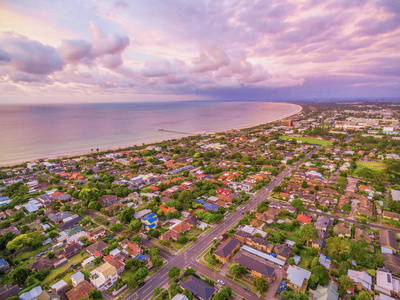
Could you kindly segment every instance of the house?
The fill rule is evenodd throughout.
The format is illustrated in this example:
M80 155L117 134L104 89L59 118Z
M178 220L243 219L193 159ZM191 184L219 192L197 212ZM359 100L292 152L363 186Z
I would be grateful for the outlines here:
M180 222L180 223L172 227L171 230L175 231L179 233L184 233L188 232L191 228L192 226L184 222Z
M380 245L385 248L391 249L393 253L397 253L399 250L397 240L397 236L392 231L386 230L381 230L379 233L380 241Z
M192 226L192 227L194 226L198 226L199 222L199 221L196 215L195 214L191 214L193 215L190 215L183 220L183 222ZM185 212L180 213L182 214Z
M76 273L70 276L71 281L73 286L75 287L84 281L85 281L85 279L83 273L79 272Z
M399 221L400 219L400 214L392 212L387 211L383 211L382 216L385 219L394 220Z
M333 229L336 234L338 234L339 237L351 237L351 231L350 227L343 223L342 223L335 225L334 229Z
M177 241L180 236L181 235L177 232L172 230L169 230L160 236L160 240L171 240L171 239L175 241Z
M308 283L308 281L312 273L308 271L297 266L289 266L286 272L285 277L287 281L287 285L297 292L300 293L304 293L306 290Z
M365 271L358 271L349 269L347 275L349 278L353 280L356 286L359 290L364 289L369 290L370 292L372 285L372 277Z
M97 268L90 273L90 281L95 288L101 291L105 290L112 286L117 280L118 279L118 275L117 271L112 265L107 262Z
M387 295L390 296L398 297L400 294L400 283L399 278L394 277L388 270L382 269L378 269L376 273L376 278L375 291L378 291Z
M207 284L192 275L190 275L181 285L182 289L186 289L190 292L197 298L201 300L207 300L211 299L214 294L215 294L216 290Z
M81 241L74 243L61 250L59 250L54 253L55 255L55 257L60 258L65 257L63 258L68 258L76 254L82 249L83 249L84 245Z
M163 211L164 215L167 215L168 212L172 212L175 211L175 207L165 207L165 204L164 203L160 205L159 208L160 209Z
M11 284L4 286L1 288L0 289L0 299L8 299L12 297L18 296L19 290L20 292L18 285L14 284Z
M108 207L116 203L117 203L118 199L116 195L106 195L98 200L102 205L104 207Z
M285 261L288 259L292 250L293 249L286 244L283 244L277 243L274 248L273 252L277 255L277 258L282 260Z
M325 286L318 285L313 297L314 300L338 300L339 298L338 287L332 282L330 282Z
M256 219L252 219L250 222L250 225L257 228L262 229L264 227L265 223L261 221Z
M59 223L65 219L72 216L68 211L63 211L65 212L51 213L47 216L49 217L51 221L55 223Z
M88 234L87 239L92 242L97 241L99 239L103 238L107 235L107 231L103 228L101 228L93 232Z
M43 290L42 292L37 299L38 300L59 300L60 298L60 297L55 291L49 290Z
M104 242L101 240L97 242L96 243L91 245L86 248L86 250L89 254L93 255L97 252L101 252L109 246Z
M324 232L326 232L330 223L330 219L328 217L324 216L319 216L316 220L315 224L314 225L315 228Z
M188 300L190 299L185 296L185 295L179 294L175 295L171 300Z
M123 262L113 258L109 256L106 256L103 260L110 264L116 269L118 274L122 274L125 270L125 264Z
M88 298L90 293L94 288L89 282L85 280L76 286L66 293L68 300L77 300L80 298Z
M360 201L359 207L357 211L358 215L359 214L365 215L369 217L373 217L374 215L374 204L370 201L366 199L364 199Z
M39 272L46 268L50 268L53 267L53 264L49 258L50 257L45 256L44 257L28 265L27 264L27 268L33 271Z
M9 265L5 259L1 258L0 259L0 269L1 271L5 271L9 269Z
M67 287L68 289L68 284L63 280L61 280L57 282L50 287L57 293L64 291Z
M267 280L268 283L275 281L276 277L275 270L274 268L264 263L249 256L245 255L241 253L238 253L232 260L240 266L243 266L250 272L253 277L261 277Z
M128 243L125 248L125 249L133 258L142 253L142 250L138 244L134 243Z
M360 228L355 228L355 233L354 238L359 241L363 242L366 241L370 243L374 240L369 236L369 234Z
M36 286L38 287L35 287L29 291L24 293L19 296L20 300L36 300L42 292L42 288L40 286Z
M312 221L312 217L307 216L303 214L299 214L297 218L296 217L297 221L298 221L303 224L306 223L310 223Z
M323 246L324 241L320 238L316 239L313 239L312 242L312 247L316 249L321 250Z
M228 261L230 257L237 248L238 250L240 246L240 242L236 240L229 237L230 238L226 239L224 243L220 244L217 248L213 253L215 256L215 258L224 264Z
M141 217L141 221L146 230L154 229L157 227L158 221L158 216L154 213L152 213L148 215L142 218Z

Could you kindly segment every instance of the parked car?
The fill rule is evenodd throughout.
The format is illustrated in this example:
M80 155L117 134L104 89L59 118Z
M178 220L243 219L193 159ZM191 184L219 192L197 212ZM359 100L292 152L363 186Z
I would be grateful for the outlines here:
M139 288L144 286L145 284L145 282L141 282L138 286Z
M250 289L246 286L242 287L245 288L243 289L249 292L250 292Z

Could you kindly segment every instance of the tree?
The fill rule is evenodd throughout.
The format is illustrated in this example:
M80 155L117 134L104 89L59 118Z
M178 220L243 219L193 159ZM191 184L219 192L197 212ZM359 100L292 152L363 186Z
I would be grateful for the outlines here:
M295 261L293 257L290 257L288 261L290 265L294 265L295 263Z
M312 223L308 223L304 225L303 226L300 231L300 235L304 244L305 241L308 245L309 244L311 240L319 238L318 237L318 232L317 230Z
M300 212L305 212L305 207L304 209L303 201L297 198L295 198L291 203L292 206L296 208Z
M308 188L308 184L307 181L303 180L301 186L303 189L304 189Z
M372 298L371 294L368 292L364 290L362 291L361 291L359 295L356 298L356 300L371 300Z
M253 283L254 287L255 287L259 294L266 292L268 289L268 284L266 280L264 278L260 277L257 276L254 280Z
M142 225L141 221L139 220L135 220L131 221L131 222L129 226L129 229L132 231L137 232L141 229Z
M130 223L133 218L134 218L133 216L135 212L136 211L132 208L128 208L124 210L123 210L118 217L118 220L122 223L126 223L124 224Z
M89 297L92 299L102 299L103 297L102 292L96 289L94 289L89 293Z
M339 285L344 289L347 290L351 289L354 285L354 281L347 276L345 275L341 275L338 280Z
M322 265L319 264L311 268L312 277L311 275L310 280L310 287L313 287L314 285L319 283L320 284L324 285L329 282L330 278L329 271Z
M242 274L240 267L235 263L230 264L229 273L234 276L234 280L236 277L240 277Z
M179 242L177 243L184 244L187 242L187 238L184 236L180 236L177 241Z
M213 296L212 300L229 300L231 298L232 292L231 287L227 286L225 286L221 288L221 289L218 293Z
M100 257L96 257L94 260L94 264L97 265L99 265L101 262L101 258Z
M109 225L111 226L109 227L111 231L115 232L120 230L123 226L122 224L111 224L113 225Z
M174 267L171 268L168 272L168 277L170 278L174 278L179 276L180 274L180 270L179 268L174 266Z
M32 272L31 270L25 267L20 267L22 268L18 268L10 272L9 277L13 283L20 285L24 284L26 280L28 277Z
M331 247L334 253L335 251L338 256L344 251L347 250L348 247L346 241L343 239L337 236L335 237L331 237L326 240L330 247Z

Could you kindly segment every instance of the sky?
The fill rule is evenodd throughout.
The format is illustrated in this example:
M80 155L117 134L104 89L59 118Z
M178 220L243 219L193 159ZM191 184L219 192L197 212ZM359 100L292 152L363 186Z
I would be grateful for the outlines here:
M255 1L167 0L104 1L100 0L68 1L41 0L11 1L0 0L0 103L36 103L189 100L302 100L313 99L398 98L400 94L400 0L271 0Z

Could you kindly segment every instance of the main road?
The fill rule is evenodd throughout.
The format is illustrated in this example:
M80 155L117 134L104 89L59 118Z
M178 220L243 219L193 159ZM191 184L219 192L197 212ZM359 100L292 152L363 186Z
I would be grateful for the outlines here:
M133 299L147 300L151 298L155 287L162 287L169 281L168 270L175 266L181 269L188 267L192 267L195 269L203 268L196 262L196 258L209 247L215 238L220 236L238 222L242 218L245 211L254 209L258 204L260 202L266 199L267 195L271 193L273 188L281 183L285 177L289 177L292 170L297 169L305 160L318 150L315 149L314 151L310 152L296 164L290 167L288 167L282 172L266 187L256 195L252 196L250 201L212 229L210 232L199 239L182 253L173 257L173 259L169 254L166 265L158 271L158 272L148 279L143 287L134 289L128 295L124 297L124 300L135 300ZM247 299L255 299L258 297L253 293L245 292L241 287L240 295ZM231 287L235 285L234 291L239 294L239 289L240 285L229 279L224 277L224 281L228 283ZM217 279L222 276L221 274Z

